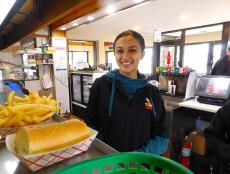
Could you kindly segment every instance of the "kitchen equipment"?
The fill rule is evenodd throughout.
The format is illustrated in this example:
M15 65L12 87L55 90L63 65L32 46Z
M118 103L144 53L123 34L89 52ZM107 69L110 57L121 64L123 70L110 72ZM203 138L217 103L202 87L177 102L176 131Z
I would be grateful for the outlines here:
M178 95L185 95L186 89L188 78L188 76L183 76L177 75L179 76L171 75L166 75L160 74L159 77L159 85L160 83L159 87L160 91L167 92L169 91L169 84L171 84L171 81L174 80L174 85L176 85L176 89L175 94Z
M221 106L222 105L229 99L230 87L230 77L228 76L216 76L206 75L201 77L196 91L196 95L199 96L197 100L198 100L198 102L210 104L219 105Z
M159 82L155 80L152 80L148 81L151 85L156 86L158 89L159 85Z
M76 102L80 104L86 105L88 102L90 94L90 89L95 79L103 75L106 72L91 72L81 71L77 71L72 73L71 74L71 87L72 101Z

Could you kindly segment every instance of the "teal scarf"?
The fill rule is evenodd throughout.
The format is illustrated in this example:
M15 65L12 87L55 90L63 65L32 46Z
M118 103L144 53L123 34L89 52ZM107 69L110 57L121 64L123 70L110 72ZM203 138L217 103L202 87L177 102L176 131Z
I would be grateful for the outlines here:
M126 91L128 95L129 100L131 100L134 96L137 90L146 86L147 85L147 81L144 75L138 72L138 79L130 79L130 78L123 75L116 69L117 70L109 71L109 72L105 74L107 76L113 80L112 84L112 88L109 105L109 112L111 116L112 106L115 93L115 85L117 79L120 82L122 89Z

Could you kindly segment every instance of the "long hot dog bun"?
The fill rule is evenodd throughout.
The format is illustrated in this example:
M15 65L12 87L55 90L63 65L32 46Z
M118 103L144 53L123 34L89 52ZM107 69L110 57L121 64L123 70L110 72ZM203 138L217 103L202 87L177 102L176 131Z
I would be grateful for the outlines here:
M15 145L16 153L19 154L23 155L28 154L34 154L46 152L59 149L62 148L72 145L84 140L89 137L89 129L86 124L82 121L76 119L65 121L64 122L47 124L46 124L33 127L26 127L19 129L17 133L16 134Z

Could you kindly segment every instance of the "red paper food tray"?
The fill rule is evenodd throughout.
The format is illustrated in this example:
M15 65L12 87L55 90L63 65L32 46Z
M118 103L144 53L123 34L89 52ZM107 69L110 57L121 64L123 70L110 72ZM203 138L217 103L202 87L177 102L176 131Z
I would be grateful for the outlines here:
M22 163L26 166L32 171L36 171L45 167L69 158L73 156L81 153L87 151L87 150L90 146L92 142L95 138L97 134L97 131L90 129L90 137L87 139L77 144L72 145L65 148L53 151L47 152L48 153L43 153L32 155L25 155L23 156L16 154L15 149L15 134L8 135L6 138L6 146L8 150L18 158L20 159Z

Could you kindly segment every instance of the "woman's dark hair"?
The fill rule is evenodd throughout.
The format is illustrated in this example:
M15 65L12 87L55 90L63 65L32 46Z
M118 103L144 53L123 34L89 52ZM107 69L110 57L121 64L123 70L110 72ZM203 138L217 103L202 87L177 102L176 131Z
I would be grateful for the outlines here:
M121 38L122 37L127 36L131 36L136 39L139 43L140 44L142 53L144 52L145 46L145 42L143 36L137 32L132 30L129 30L125 31L119 34L114 41L113 45L113 49L115 53L115 47L117 40Z

